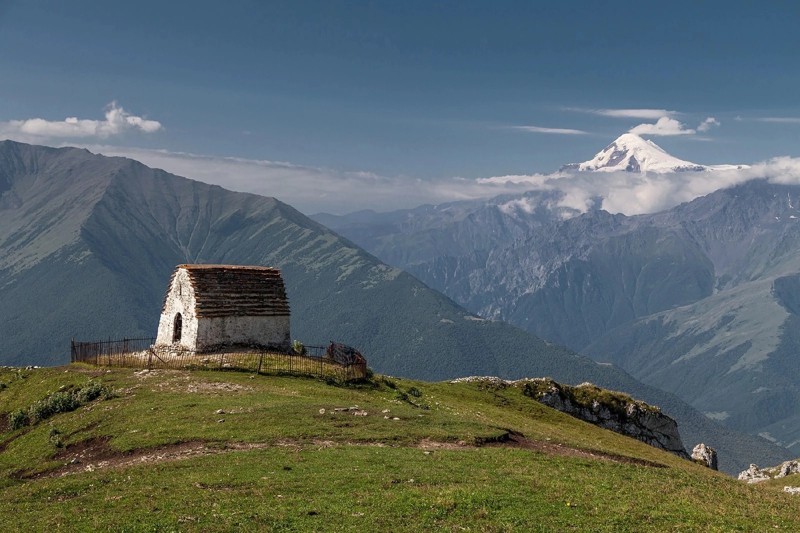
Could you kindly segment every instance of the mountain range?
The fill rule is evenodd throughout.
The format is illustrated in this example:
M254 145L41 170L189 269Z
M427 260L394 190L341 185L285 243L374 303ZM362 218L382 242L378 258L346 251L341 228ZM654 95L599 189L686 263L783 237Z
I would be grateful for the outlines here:
M536 191L479 202L462 202L387 213L360 213L344 216L314 215L318 219L387 262L404 269L484 318L509 322L543 338L624 368L639 379L678 395L706 415L736 429L758 434L800 454L800 389L793 377L798 369L800 285L800 187L753 179L658 213L633 216L609 213L597 207L580 214L558 206L559 191ZM702 166L676 159L651 142L627 133L587 162L569 166L576 172L714 172L738 167L734 165Z
M183 263L260 264L281 267L292 309L292 335L308 344L323 344L335 339L359 348L377 372L436 380L471 375L495 375L505 378L548 376L572 384L587 381L626 392L658 406L678 420L685 443L708 442L720 449L720 468L734 473L751 463L775 464L788 457L787 452L763 439L733 431L704 416L674 396L640 382L612 364L600 364L514 326L479 317L402 270L389 266L334 232L274 198L233 192L152 169L130 159L105 157L74 148L58 149L5 141L0 146L0 365L45 365L66 363L69 339L89 340L154 335L166 284L175 265ZM530 225L547 227L551 215L543 212L541 221L529 216L514 229L521 237Z

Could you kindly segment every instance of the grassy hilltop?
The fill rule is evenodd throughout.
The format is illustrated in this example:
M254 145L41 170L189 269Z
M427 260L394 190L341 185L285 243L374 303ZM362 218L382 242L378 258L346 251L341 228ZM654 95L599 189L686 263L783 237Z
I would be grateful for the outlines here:
M465 530L474 531L669 531L799 530L796 497L782 493L779 483L750 486L634 440L595 427L541 405L512 387L503 389L475 383L431 383L378 376L369 384L345 387L307 378L255 376L236 372L141 371L73 366L30 370L0 368L0 525L3 531L97 531L288 531L292 530L377 531ZM43 419L12 429L8 414L29 411L38 401L88 390L114 390L87 401L73 411L54 414L36 408Z

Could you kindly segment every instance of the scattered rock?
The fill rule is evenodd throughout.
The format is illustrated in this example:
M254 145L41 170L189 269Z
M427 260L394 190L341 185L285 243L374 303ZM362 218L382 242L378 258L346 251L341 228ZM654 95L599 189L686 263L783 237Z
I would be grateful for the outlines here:
M748 483L757 483L769 480L770 476L765 472L758 468L757 464L750 464L749 468L738 475L738 479L744 481Z
M708 446L701 442L694 447L691 457L694 461L704 465L713 470L718 470L717 453L715 449Z
M739 474L738 479L750 483L757 483L763 481L785 477L794 474L800 474L800 460L791 460L784 462L777 466L760 469L757 465L751 464L749 468Z
M790 494L800 494L800 487L790 486L784 486L783 491Z
M222 423L226 421L225 420L224 418L222 419L217 420L218 423Z
M219 409L215 411L215 414L225 414L225 411L223 409Z
M355 416L367 416L368 414L368 412L364 410L358 410L351 413Z
M778 478L784 477L793 474L800 473L800 463L796 460L792 460L784 462L780 465L779 470L775 477Z
M325 408L321 408L320 410L319 408L319 413L320 415L324 415L326 413L326 409Z

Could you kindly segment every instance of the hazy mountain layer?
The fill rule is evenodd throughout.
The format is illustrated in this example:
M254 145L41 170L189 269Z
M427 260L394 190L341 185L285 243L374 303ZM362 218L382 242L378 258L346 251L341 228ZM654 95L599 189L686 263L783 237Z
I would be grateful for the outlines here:
M659 214L628 217L595 210L568 220L551 219L547 224L528 224L526 234L458 255L444 253L412 262L395 263L482 316L509 321L535 334L589 354L602 361L613 361L644 381L678 394L702 411L732 427L764 435L800 452L795 426L787 422L800 411L800 390L790 377L797 366L796 319L800 303L800 187L773 184L756 180L694 200ZM398 258L414 236L395 233L380 236L380 243L392 242ZM502 235L507 222L482 228L487 234ZM488 202L474 212L499 210ZM345 226L333 225L349 235Z

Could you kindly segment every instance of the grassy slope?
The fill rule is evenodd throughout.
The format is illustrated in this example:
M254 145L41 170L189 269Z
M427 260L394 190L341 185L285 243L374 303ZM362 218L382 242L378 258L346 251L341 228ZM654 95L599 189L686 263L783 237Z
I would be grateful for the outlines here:
M71 413L61 414L28 429L0 432L0 515L5 530L125 530L129 531L326 530L467 530L482 531L575 529L621 531L799 529L794 499L775 486L749 486L635 441L575 420L526 398L517 389L485 390L474 384L429 383L392 378L374 385L347 389L309 379L209 372L161 372L143 375L127 369L105 370L73 366L23 371L0 369L0 412L26 406L67 384L81 385L93 378L120 390L118 398L94 402ZM107 460L128 462L109 469L85 456L67 476L19 479L61 467L91 438L107 438L102 450ZM510 429L555 451L592 450L595 455L554 453L503 445L472 446L477 442L494 440ZM203 447L206 453L182 460L157 460L179 442ZM666 468L603 459L603 452L658 464ZM398 398L397 389L405 393L414 386L422 393L408 398L425 409ZM57 449L49 438L53 427L60 431L66 448ZM332 410L356 405L368 413L366 417ZM138 457L149 448L149 460Z

